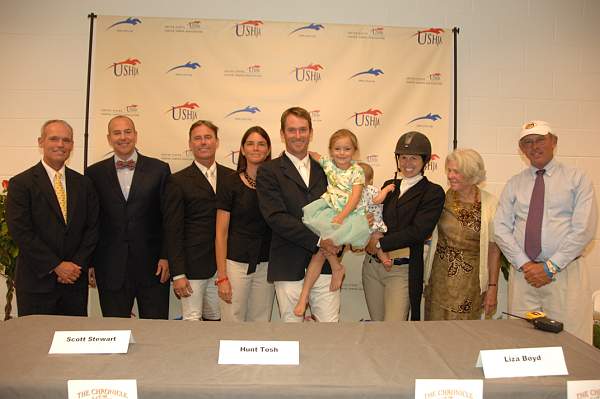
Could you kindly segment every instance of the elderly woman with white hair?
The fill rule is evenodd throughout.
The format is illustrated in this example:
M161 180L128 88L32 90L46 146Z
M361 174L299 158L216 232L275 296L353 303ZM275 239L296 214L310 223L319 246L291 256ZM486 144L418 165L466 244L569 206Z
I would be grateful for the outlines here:
M497 201L494 196L478 187L485 179L485 166L480 154L471 149L457 149L446 157L445 166L449 185L442 214L432 237L432 244L426 261L425 276L425 320L455 320L480 319L483 311L487 317L494 314L497 303L497 288L499 272L500 250L493 241L493 221Z

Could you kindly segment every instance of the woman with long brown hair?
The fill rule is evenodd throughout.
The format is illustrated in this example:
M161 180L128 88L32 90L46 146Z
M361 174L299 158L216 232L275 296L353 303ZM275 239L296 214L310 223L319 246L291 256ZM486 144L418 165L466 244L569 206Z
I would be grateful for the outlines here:
M228 176L217 192L216 240L217 283L223 321L270 321L274 296L274 285L267 281L267 272L271 233L259 210L256 189L256 178L258 167L271 158L271 141L266 131L261 126L255 126L248 129L242 137L237 168L237 173Z

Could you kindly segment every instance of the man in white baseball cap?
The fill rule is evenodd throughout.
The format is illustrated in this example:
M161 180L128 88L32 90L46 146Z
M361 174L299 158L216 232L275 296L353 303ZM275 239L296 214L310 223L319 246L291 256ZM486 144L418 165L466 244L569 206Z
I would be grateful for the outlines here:
M518 146L530 162L530 167L509 179L500 197L494 223L496 242L512 265L509 282L509 312L522 316L529 311L543 311L549 317L563 322L566 330L588 343L592 343L592 324L591 293L588 283L588 270L581 256L586 246L593 238L596 228L597 212L592 181L582 170L562 164L553 158L558 138L546 121L534 120L523 125Z

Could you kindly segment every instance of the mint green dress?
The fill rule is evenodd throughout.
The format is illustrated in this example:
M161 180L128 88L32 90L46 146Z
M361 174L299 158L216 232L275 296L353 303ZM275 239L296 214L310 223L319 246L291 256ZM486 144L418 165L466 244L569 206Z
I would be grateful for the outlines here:
M365 213L364 206L359 206L347 216L341 225L331 223L332 219L341 212L348 200L354 185L364 185L365 181L363 169L357 163L353 161L350 167L346 170L338 168L329 157L323 156L319 162L328 178L328 186L326 192L317 200L310 203L303 208L303 222L312 231L324 239L330 239L337 245L349 244L358 248L366 245L369 238L369 228Z

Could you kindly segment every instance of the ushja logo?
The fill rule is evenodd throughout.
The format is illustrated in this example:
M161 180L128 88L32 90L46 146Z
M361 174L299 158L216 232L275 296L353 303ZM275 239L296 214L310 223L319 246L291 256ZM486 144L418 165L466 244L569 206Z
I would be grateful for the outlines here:
M241 37L247 36L252 37L257 37L261 35L261 27L263 24L263 22L259 20L249 20L242 22L235 25L235 32L236 36Z
M384 74L383 70L382 70L378 68L371 68L365 71L361 71L353 75L349 78L349 80L362 75L370 75L376 77Z
M429 113L426 115L417 117L408 122L407 125L412 123L416 121L423 120L429 120L433 122L435 122L438 120L442 119L442 118L439 114L435 114Z
M324 69L323 65L310 63L309 65L296 67L292 71L295 75L295 79L298 81L308 81L317 82L321 80L321 75L319 71Z
M311 24L297 28L290 32L288 36L300 31L307 30L320 31L318 30L325 29L325 28L322 24L318 24L312 23Z
M177 105L172 107L165 112L170 113L173 120L193 120L197 119L197 112L194 110L200 107L197 103L188 101L183 104Z
M249 73L259 73L261 72L260 67L261 69L261 65L257 64L253 64L255 65L249 65L247 69Z
M129 25L134 26L138 24L140 24L143 22L138 18L130 17L124 20L118 21L109 26L106 30L110 30L112 28L116 26L123 25Z
M376 127L381 124L380 117L383 113L381 110L369 108L368 111L358 112L349 117L348 119L354 118L354 122L356 126L361 127Z
M440 28L430 28L426 30L418 31L410 37L417 37L418 44L423 45L434 45L439 46L442 42L442 33L444 33L444 29Z
M235 110L226 115L225 118L227 118L232 115L240 113L245 113L254 114L258 112L261 112L259 108L255 106L247 106L244 108Z
M180 65L175 66L169 69L166 73L169 73L175 70L182 69L194 70L199 68L202 66L197 62L188 61L187 63Z
M133 77L139 75L139 70L137 66L141 64L140 60L136 58L128 58L128 59L121 61L116 62L108 66L107 69L112 69L115 76L120 77L126 77L128 76Z

